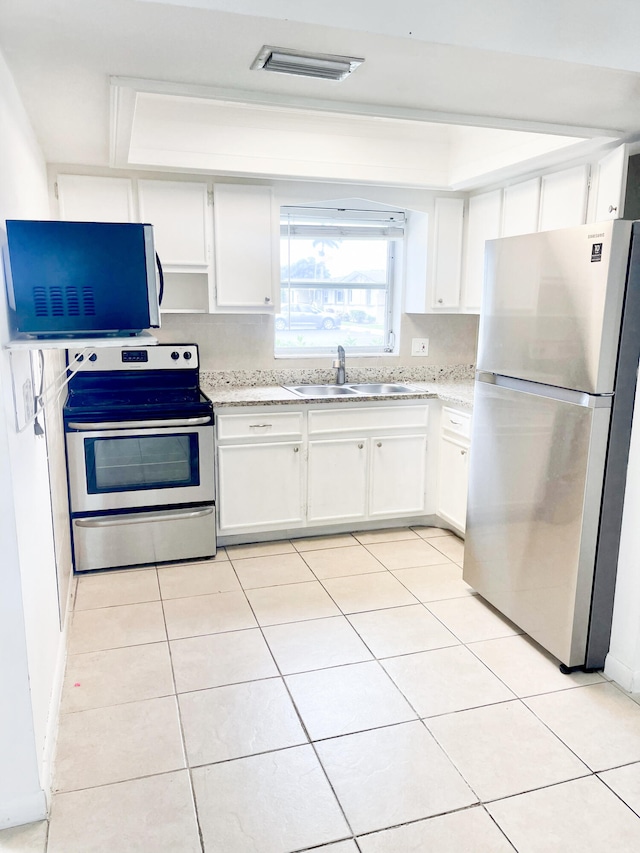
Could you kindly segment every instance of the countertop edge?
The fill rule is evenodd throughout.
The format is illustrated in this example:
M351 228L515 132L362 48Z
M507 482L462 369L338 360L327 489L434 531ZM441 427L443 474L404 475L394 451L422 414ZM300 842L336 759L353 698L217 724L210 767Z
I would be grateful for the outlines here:
M444 403L471 412L473 405L473 381L453 381L441 383L437 382L414 382L410 384L417 389L415 394L387 395L364 394L360 396L328 397L301 397L281 386L242 386L230 388L203 387L202 391L211 401L215 408L267 406L268 405L284 405L335 404L402 401L407 400L437 399Z

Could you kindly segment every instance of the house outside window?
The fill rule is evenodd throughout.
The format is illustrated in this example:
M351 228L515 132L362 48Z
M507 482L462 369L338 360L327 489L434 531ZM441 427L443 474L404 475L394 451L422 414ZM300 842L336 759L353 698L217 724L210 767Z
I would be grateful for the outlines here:
M404 212L313 208L282 207L281 212L280 266L281 270L281 309L275 320L275 355L324 354L334 352L339 344L353 353L381 353L393 351L394 341L392 325L395 283L398 272L398 245L404 239Z

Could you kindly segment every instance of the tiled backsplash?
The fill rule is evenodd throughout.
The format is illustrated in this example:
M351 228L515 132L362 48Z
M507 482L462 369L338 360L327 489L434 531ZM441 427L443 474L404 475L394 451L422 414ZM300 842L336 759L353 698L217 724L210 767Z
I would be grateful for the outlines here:
M200 382L204 388L229 387L257 387L308 383L323 384L335 382L336 374L335 369L327 368L305 369L299 368L275 370L201 371ZM347 366L347 383L381 382L420 382L472 380L474 375L474 364L460 364L456 365L409 367L377 367L367 368Z

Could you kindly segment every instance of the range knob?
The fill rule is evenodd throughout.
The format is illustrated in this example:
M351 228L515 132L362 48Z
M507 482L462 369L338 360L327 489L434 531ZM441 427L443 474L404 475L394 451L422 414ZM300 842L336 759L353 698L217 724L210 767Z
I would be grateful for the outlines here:
M179 359L179 352L177 351L172 351L171 356L172 360L176 361L177 360Z
M94 362L97 360L97 354L95 353L91 353L89 356L89 361Z
M186 360L190 360L192 356L192 354L190 351L186 351L185 353L184 351L184 359Z

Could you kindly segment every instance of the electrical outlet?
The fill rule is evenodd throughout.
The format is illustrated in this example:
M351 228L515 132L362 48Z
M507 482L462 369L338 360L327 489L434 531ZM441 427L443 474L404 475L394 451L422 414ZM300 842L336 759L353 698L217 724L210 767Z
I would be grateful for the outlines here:
M412 343L411 354L414 356L428 356L429 346L429 340L422 338L413 338Z

